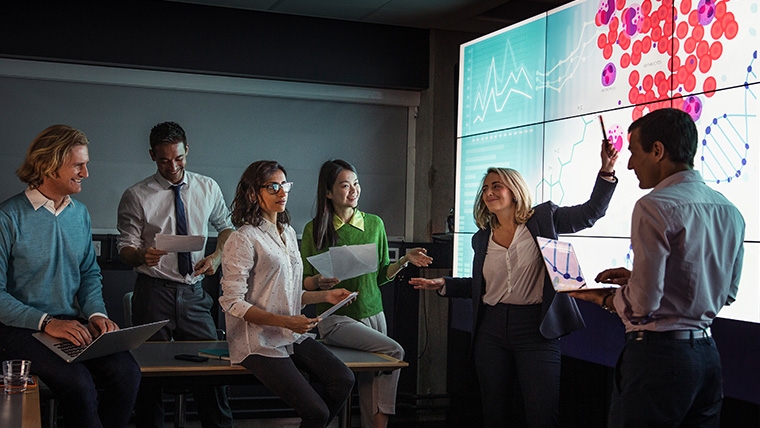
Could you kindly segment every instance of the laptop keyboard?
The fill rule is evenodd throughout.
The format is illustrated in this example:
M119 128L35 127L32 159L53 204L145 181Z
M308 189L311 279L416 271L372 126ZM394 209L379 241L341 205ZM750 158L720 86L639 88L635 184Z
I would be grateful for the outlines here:
M56 343L55 346L72 358L76 357L84 351L89 345L76 346L71 342L67 341L65 342Z

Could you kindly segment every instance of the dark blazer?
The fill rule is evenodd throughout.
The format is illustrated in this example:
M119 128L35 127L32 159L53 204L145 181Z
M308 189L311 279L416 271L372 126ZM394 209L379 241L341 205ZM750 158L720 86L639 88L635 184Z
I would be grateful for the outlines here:
M535 239L538 236L554 239L560 234L573 233L592 226L598 219L604 216L617 183L612 183L598 176L589 200L581 205L560 207L550 201L534 206L534 213L525 225ZM482 319L482 309L484 305L482 298L485 293L485 284L483 276L483 270L491 229L487 227L476 232L472 239L474 254L471 278L459 278L445 277L446 297L457 298L471 298L473 309L473 340ZM555 339L585 327L584 321L574 299L565 294L555 293L548 272L544 280L541 324L540 331L546 339Z

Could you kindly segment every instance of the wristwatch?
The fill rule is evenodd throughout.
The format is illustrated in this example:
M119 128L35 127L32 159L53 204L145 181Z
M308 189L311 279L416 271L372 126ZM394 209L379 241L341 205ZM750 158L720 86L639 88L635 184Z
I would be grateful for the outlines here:
M398 261L399 265L399 270L403 269L407 267L409 263L409 259L407 257L407 261L405 263L401 263L402 258L403 260L403 255Z
M44 332L47 325L54 319L51 315L47 314L44 318L41 325L40 331Z
M613 291L605 296L602 301L601 305L602 309L603 309L611 313L616 313L616 308L615 310L614 303L612 306L608 306L606 302L607 302L607 300L611 295L614 299L615 292Z

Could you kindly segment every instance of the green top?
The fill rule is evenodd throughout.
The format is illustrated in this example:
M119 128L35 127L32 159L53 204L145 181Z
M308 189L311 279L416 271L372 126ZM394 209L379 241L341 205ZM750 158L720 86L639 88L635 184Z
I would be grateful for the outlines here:
M337 231L339 246L347 245L376 244L378 256L378 268L376 272L370 273L341 281L335 288L344 288L350 291L358 291L359 294L355 302L340 309L336 313L358 320L375 315L383 311L382 298L379 286L391 281L387 276L387 269L391 263L389 259L387 237L382 219L375 215L366 213L356 210L353 217L362 216L364 225L363 230L354 224L361 225L361 221L343 224ZM313 238L313 221L310 221L304 228L301 245L301 252L304 268L304 278L318 274L314 267L308 262L307 257L326 252L328 247L317 252ZM318 303L317 308L317 314L331 307L330 303Z

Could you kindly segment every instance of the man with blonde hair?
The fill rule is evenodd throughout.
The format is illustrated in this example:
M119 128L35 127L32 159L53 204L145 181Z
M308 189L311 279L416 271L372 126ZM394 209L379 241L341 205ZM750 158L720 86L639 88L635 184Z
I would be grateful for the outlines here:
M82 180L88 177L88 140L84 133L66 125L55 125L46 129L36 137L29 147L24 161L17 171L18 177L28 185L27 189L0 204L0 308L0 360L19 359L32 360L31 372L36 375L54 392L67 427L127 427L140 381L140 369L130 353L123 352L78 363L67 363L31 335L41 330L52 336L69 340L76 345L88 344L101 333L120 329L107 315L102 293L101 275L93 247L89 213L84 205L69 196L81 192Z

